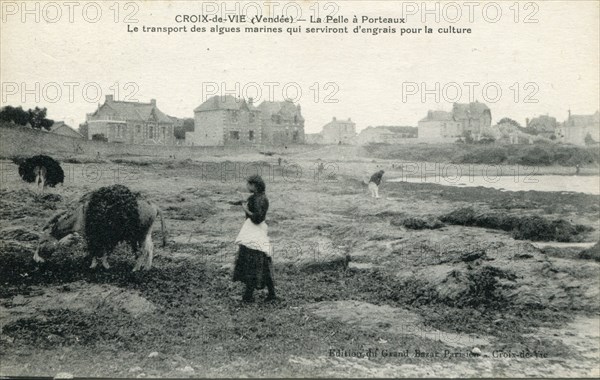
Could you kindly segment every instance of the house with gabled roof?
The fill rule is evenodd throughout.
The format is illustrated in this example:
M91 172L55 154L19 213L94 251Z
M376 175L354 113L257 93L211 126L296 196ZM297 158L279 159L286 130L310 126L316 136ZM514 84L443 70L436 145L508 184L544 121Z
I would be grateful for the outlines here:
M440 111L434 111L430 110L425 118L418 121L418 139L443 138L456 138L462 135L461 123L454 119L452 112Z
M52 133L64 136L83 139L84 137L83 135L74 129L69 126L63 121L55 121L50 128L49 132Z
M331 121L323 126L321 133L322 137L322 143L324 144L347 145L354 144L356 137L356 124L349 117L347 120L343 120L333 117Z
M301 113L301 105L295 105L291 100L279 101L281 102L269 101L264 101L257 107L260 112L261 118L261 138L263 144L272 145L301 144L305 143L304 118Z
M208 99L194 109L194 132L186 132L186 144L201 146L246 145L261 144L261 129L260 112L252 103L251 98L247 103L245 99L235 97L228 95L221 96L217 95Z
M466 104L460 103L454 103L451 112L439 111L428 111L427 116L419 121L418 126L419 129L418 134L420 139L425 138L456 138L468 134L472 135L476 139L480 138L484 130L491 126L491 110L483 103L476 102Z
M148 145L173 145L175 141L173 119L158 109L155 98L148 103L124 101L115 101L112 95L106 95L105 103L99 106L95 112L86 115L86 122L88 126L88 138L92 139L94 135L102 135L109 142Z
M194 109L194 132L186 132L186 144L204 146L243 145L276 145L301 144L305 142L304 129L304 119L301 113L301 107L288 100L279 102L264 101L257 108L252 98L247 100L229 95L217 95L208 99Z
M561 124L557 130L557 137L563 142L579 145L586 145L587 143L600 142L600 112L598 111L590 115L572 115L570 109L568 112L568 118Z

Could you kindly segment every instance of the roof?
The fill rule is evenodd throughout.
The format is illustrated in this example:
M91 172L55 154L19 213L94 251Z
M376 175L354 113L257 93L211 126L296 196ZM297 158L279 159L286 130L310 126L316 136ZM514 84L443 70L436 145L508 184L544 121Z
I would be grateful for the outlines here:
M194 112L199 112L221 110L238 110L242 108L253 109L255 108L247 104L245 100L240 98L236 98L230 95L226 95L222 96L217 95L208 99L200 105L194 109Z
M491 113L489 108L484 103L480 103L476 101L467 104L463 103L454 103L452 112L454 117L456 120L473 118L477 118L481 117L485 113Z
M70 128L68 125L66 125L64 121L55 121L50 128L50 131L53 131L59 128L66 126Z
M54 122L52 126L50 128L50 132L56 133L60 130L64 130L72 134L77 135L83 138L84 136L76 130L72 128L66 124L62 121L57 121L59 122Z
M427 117L426 117L419 121L449 121L453 120L453 114L452 112L440 111L428 111Z
M112 101L108 100L92 115L95 115L102 107L107 107L115 111L118 116L124 120L140 121L144 122L150 120L155 120L159 122L172 123L172 119L157 108L155 103L128 102L126 101Z
M539 131L553 132L556 126L557 126L557 122L556 118L545 115L541 115L537 117L530 120L527 126L531 127Z
M272 116L270 115L279 114L283 116L299 116L300 120L304 120L303 116L302 118L300 107L295 105L291 100L286 100L278 102L270 101L264 101L256 108L259 110L265 115Z
M418 129L417 127L403 126L379 126L375 127L369 127L364 130L370 129L370 128L374 130L379 130L392 133L416 133Z

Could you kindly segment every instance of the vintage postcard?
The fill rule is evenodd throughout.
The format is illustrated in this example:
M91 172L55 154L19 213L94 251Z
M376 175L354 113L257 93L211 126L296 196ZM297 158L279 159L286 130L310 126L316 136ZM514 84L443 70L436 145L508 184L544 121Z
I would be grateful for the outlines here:
M498 1L259 0L253 1L117 0L0 0L0 378L42 377L47 378L254 378L600 377L600 1Z

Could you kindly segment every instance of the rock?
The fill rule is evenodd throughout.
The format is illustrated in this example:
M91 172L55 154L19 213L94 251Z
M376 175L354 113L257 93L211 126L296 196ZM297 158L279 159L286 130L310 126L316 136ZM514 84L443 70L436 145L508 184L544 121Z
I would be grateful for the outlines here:
M133 367L129 369L130 374L131 373L136 372L141 372L143 369L141 367L137 366L135 367Z
M160 356L159 355L159 353L157 352L151 352L148 356L148 358L152 358Z
M72 379L75 377L70 373L62 372L55 375L54 379Z
M477 356L480 356L481 354L481 350L479 348L475 347L476 348L473 348L471 352L473 352L471 353Z

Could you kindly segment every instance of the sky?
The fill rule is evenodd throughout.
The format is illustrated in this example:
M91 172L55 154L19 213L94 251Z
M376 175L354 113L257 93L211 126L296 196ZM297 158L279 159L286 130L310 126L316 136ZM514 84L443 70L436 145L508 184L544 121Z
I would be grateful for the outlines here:
M464 2L432 2L427 5L433 13L427 13L420 2L368 1L325 1L318 3L304 0L296 2L210 2L175 1L87 2L30 2L24 10L22 2L1 1L0 53L2 93L1 106L48 107L48 117L76 127L111 93L117 98L148 102L154 98L162 112L179 117L193 117L193 110L212 94L230 94L279 101L289 97L301 105L307 133L316 133L334 117L354 120L359 131L367 126L390 125L414 126L431 110L451 110L454 100L463 103L474 100L486 103L491 109L493 122L508 116L524 124L526 119L545 113L564 121L569 109L574 114L592 114L599 108L599 1L557 1L476 3L473 9ZM190 32L193 26L210 28L214 23L177 22L177 15L215 15L225 17L229 14L255 15L259 9L261 14L300 17L307 20L299 23L259 24L270 27L282 27L284 33L230 33ZM405 24L352 23L352 16L405 18ZM326 26L349 28L349 34L308 34L305 28ZM316 16L324 17L329 14L350 18L348 24L310 23L310 16ZM188 33L154 33L141 31L143 26L187 27ZM396 28L396 34L352 33L355 26ZM438 28L471 28L471 34L441 34ZM430 27L434 33L400 34L400 28L421 28ZM285 29L301 25L302 32L289 35ZM228 28L253 24L222 23L217 25ZM136 25L139 32L128 32Z

